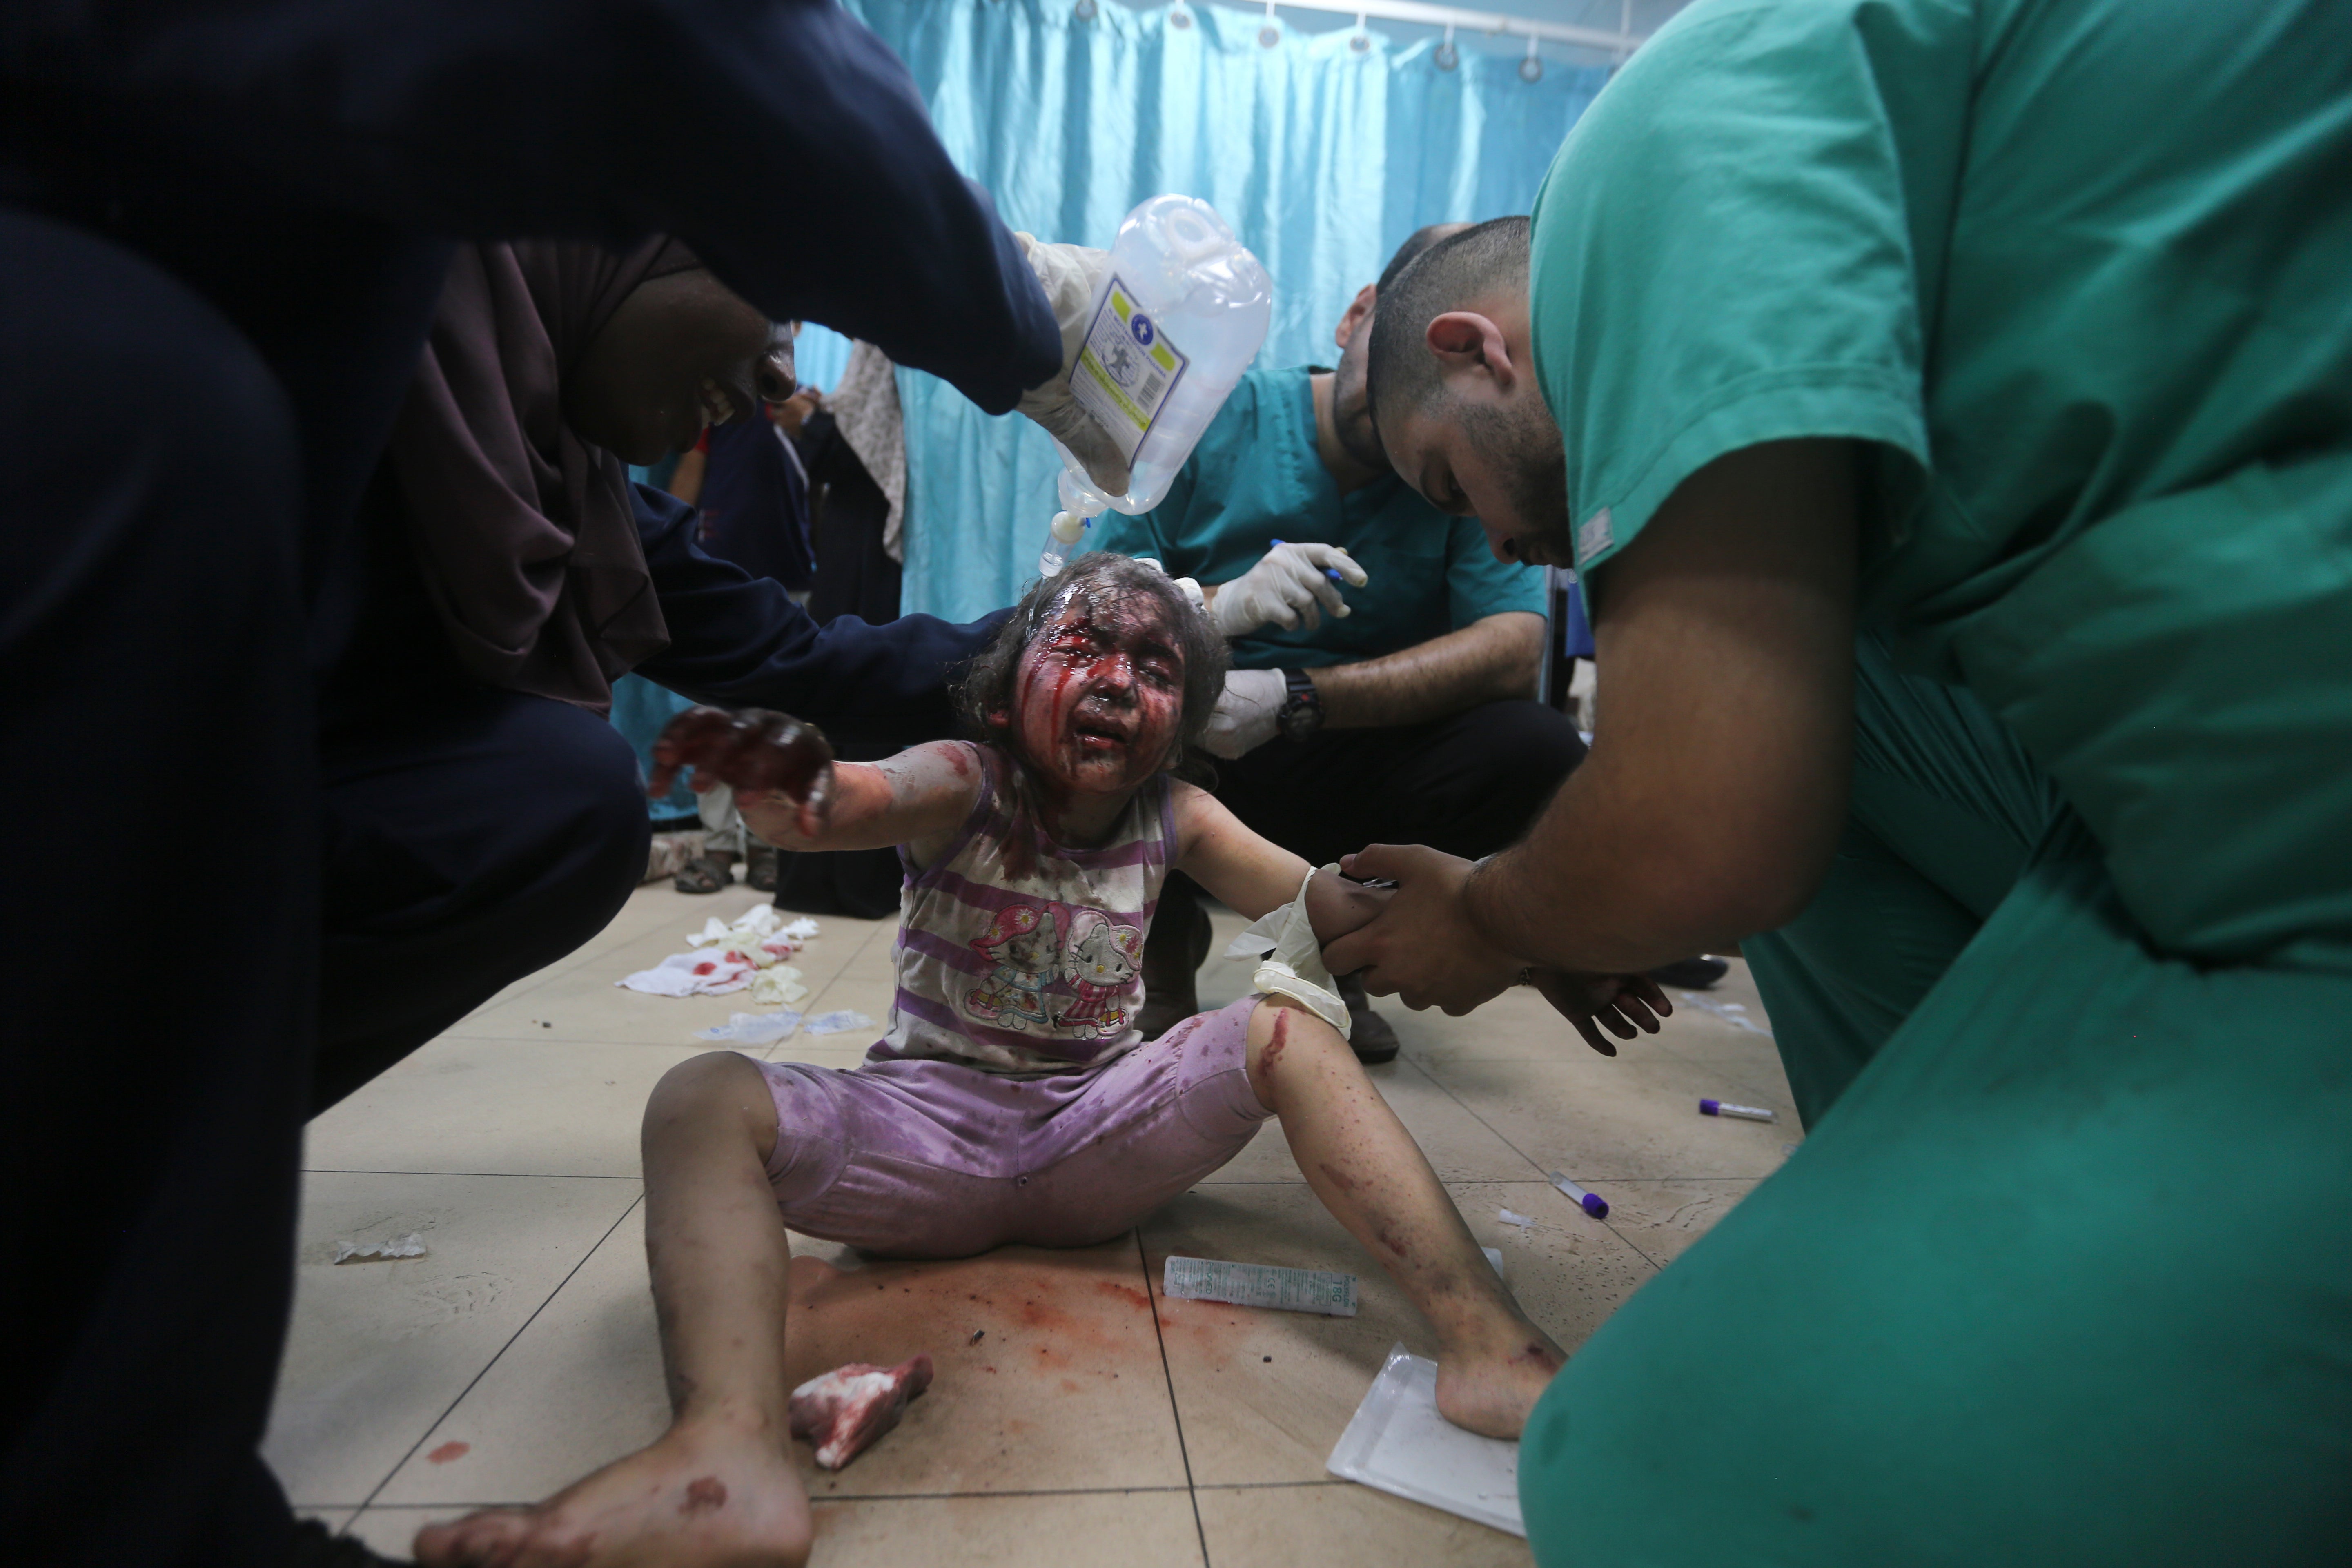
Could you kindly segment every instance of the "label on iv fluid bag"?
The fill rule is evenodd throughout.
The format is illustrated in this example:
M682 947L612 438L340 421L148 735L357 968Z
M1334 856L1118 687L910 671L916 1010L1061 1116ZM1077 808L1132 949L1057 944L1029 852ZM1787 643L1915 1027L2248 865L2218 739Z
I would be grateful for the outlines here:
M1122 281L1114 275L1071 375L1072 395L1109 434L1122 455L1129 463L1191 362L1160 332L1158 321L1137 305Z

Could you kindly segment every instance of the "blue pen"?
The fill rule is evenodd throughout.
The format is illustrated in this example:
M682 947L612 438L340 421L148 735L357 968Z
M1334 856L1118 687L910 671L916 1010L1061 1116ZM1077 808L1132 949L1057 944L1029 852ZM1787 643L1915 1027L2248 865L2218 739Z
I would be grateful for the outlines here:
M1335 584L1345 584L1345 579L1341 573L1335 568L1327 567L1324 573L1328 579ZM1277 538L1270 541L1271 547L1279 547L1287 542Z

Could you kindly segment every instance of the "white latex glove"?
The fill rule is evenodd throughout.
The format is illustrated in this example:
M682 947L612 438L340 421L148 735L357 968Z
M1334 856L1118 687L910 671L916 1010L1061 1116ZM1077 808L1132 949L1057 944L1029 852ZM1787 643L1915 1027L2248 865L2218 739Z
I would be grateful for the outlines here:
M1277 735L1277 720L1286 695L1286 680L1279 669L1229 670L1224 689L1214 709L1202 744L1211 753L1228 760L1236 759Z
M1297 1001L1348 1037L1351 1036L1352 1021L1349 1007L1338 994L1307 914L1306 888L1318 872L1310 868L1293 900L1258 919L1227 947L1225 957L1261 960L1253 976L1253 988L1263 994L1286 995ZM1338 872L1335 862L1321 869Z
M1097 485L1110 496L1124 496L1132 481L1129 467L1110 437L1071 395L1069 381L1091 322L1094 302L1108 264L1108 252L1079 247L1042 242L1021 231L1013 235L1044 289L1061 332L1062 365L1052 378L1025 393L1015 406L1076 456Z
M1217 630L1227 638L1243 637L1267 624L1296 630L1302 621L1310 631L1320 625L1318 605L1339 618L1350 613L1337 586L1324 574L1333 568L1352 586L1365 586L1369 577L1342 547L1318 543L1285 542L1272 547L1262 560L1241 576L1220 586L1211 609Z

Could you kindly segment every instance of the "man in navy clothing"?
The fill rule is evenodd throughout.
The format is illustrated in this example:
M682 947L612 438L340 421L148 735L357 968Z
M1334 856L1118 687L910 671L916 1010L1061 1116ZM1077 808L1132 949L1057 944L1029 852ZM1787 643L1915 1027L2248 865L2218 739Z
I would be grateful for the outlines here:
M58 1566L376 1561L297 1525L257 1451L288 1315L299 1144L320 1030L320 932L341 933L324 1023L349 1072L414 1045L496 987L496 968L542 962L592 932L643 867L646 819L618 735L499 691L414 728L376 724L323 757L321 696L370 601L369 542L353 519L414 369L457 237L632 239L671 232L772 320L814 319L877 343L1003 413L1062 364L1055 311L986 198L951 166L903 68L864 27L820 0L415 0L394 7L308 0L20 0L0 20L0 434L19 462L0 499L0 722L9 758L5 819L37 824L57 765L112 786L160 835L22 834L5 906L19 973L0 1071L0 1134L18 1191L43 1180L14 1240L43 1279L16 1301L16 1369L0 1395L0 1534L15 1559ZM644 533L674 638L647 672L695 696L829 715L920 713L974 634L934 622L811 624L783 593L693 552L678 510L644 499ZM91 1030L121 987L117 889L155 874L166 841L173 925L143 950L142 993L172 1009L155 1049L93 1090ZM446 975L470 931L520 929L492 966ZM113 415L131 388L155 415L126 429ZM833 242L810 244L809 212L824 213Z

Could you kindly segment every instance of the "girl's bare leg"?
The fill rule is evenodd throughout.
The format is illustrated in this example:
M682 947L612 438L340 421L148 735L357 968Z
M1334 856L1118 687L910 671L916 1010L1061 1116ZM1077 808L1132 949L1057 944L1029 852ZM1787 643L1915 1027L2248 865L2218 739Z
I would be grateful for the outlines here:
M1427 1160L1377 1091L1339 1031L1284 997L1263 1001L1253 1015L1247 1039L1249 1077L1262 1104L1276 1112L1299 1167L1324 1205L1381 1264L1434 1328L1440 1345L1437 1399L1441 1413L1457 1425L1491 1436L1516 1439L1538 1395L1567 1359L1564 1351L1526 1317L1485 1258Z
M500 1568L604 1568L658 1564L694 1568L799 1568L808 1555L812 1523L805 1491L791 1459L783 1351L790 1246L763 1169L779 1134L773 1103L759 1068L741 1056L715 1052L673 1068L649 1099L643 1129L647 1252L673 1410L671 1428L651 1446L588 1476L532 1509L488 1510L419 1532L415 1555L428 1568L495 1563Z

